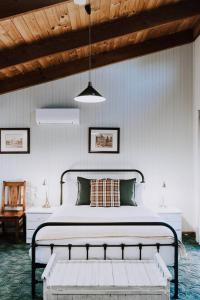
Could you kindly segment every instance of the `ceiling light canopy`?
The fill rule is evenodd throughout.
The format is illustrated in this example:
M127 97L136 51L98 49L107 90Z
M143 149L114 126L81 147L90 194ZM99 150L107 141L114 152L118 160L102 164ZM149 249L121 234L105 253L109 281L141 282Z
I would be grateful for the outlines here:
M89 61L88 59L89 67L89 78L88 85L85 90L84 90L77 96L73 99L76 101L88 103L96 103L105 101L106 99L92 86L91 79L92 60L91 58L92 56L91 37L91 21L90 17L91 13L91 8L90 4L89 4L85 6L85 9L87 13L89 16L89 26L88 30L89 36Z

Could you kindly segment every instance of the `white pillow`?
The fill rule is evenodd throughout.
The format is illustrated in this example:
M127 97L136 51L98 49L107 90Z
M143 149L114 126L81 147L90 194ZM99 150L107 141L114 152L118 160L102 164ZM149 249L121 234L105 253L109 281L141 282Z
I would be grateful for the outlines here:
M75 206L77 198L78 190L78 188L77 179L73 178L69 177L71 178L67 178L66 182L63 185L63 205L68 206Z
M142 206L144 203L144 194L145 184L143 183L137 183L136 181L135 188L135 202L136 202L138 206Z

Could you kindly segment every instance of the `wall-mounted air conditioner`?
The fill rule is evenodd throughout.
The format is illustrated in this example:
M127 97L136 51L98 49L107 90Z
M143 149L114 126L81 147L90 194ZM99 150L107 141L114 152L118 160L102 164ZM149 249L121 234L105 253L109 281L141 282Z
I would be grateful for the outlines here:
M38 125L43 124L71 124L78 125L79 123L79 109L67 109L59 108L57 109L51 108L47 109L36 109L36 122Z

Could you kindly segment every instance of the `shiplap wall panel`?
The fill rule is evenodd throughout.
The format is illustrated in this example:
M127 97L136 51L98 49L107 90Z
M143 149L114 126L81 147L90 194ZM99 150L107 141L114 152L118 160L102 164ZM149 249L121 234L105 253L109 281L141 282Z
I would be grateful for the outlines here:
M200 223L199 219L200 215L200 205L199 201L200 197L200 183L199 185L200 177L200 164L199 166L200 160L200 36L193 44L193 134L194 140L193 138L194 144L194 190L195 208L195 212L194 216L195 222L195 227L197 240L200 241Z
M45 177L49 185L49 196L51 204L59 204L59 178L63 170L76 167L121 168L134 167L143 171L146 178L145 200L148 205L158 204L161 197L161 185L164 180L167 184L167 203L183 210L184 218L184 230L190 230L194 227L192 200L193 202L192 137L192 45L187 45L165 51L101 68L94 71L92 76L94 85L107 99L105 103L91 104L77 104L72 98L87 86L87 72L77 75L9 94L0 96L0 127L31 127L31 155L0 155L0 178L6 180L25 179L29 182L28 195L28 204L34 203L36 205L43 203L44 195L42 189L42 182ZM120 127L121 135L120 154L88 154L88 126L105 126ZM36 126L34 113L35 108L50 107L80 107L80 126Z

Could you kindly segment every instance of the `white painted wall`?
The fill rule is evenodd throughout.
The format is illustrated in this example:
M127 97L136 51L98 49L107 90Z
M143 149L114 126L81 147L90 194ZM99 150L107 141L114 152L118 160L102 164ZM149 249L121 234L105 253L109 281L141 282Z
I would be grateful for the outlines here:
M107 102L99 104L78 104L73 101L73 97L81 91L87 85L87 73L74 76L9 94L0 96L0 127L31 127L31 155L0 155L0 178L5 180L26 179L29 183L29 194L28 203L41 204L43 200L41 189L42 179L47 178L49 185L50 204L59 204L59 180L61 172L67 168L84 167L117 167L134 167L143 171L146 178L146 205L159 204L162 181L166 181L168 190L167 203L182 209L184 218L184 230L190 230L194 228L193 184L192 103L192 44L180 47L98 69L93 74L94 86L107 98ZM121 149L120 154L112 155L106 154L88 154L88 126L119 126L121 130ZM36 126L34 116L35 107L55 106L80 107L81 111L81 123L80 127L46 126Z
M200 182L200 128L200 36L193 44L193 123L194 145L194 188L195 210L195 225L197 240L200 241Z

